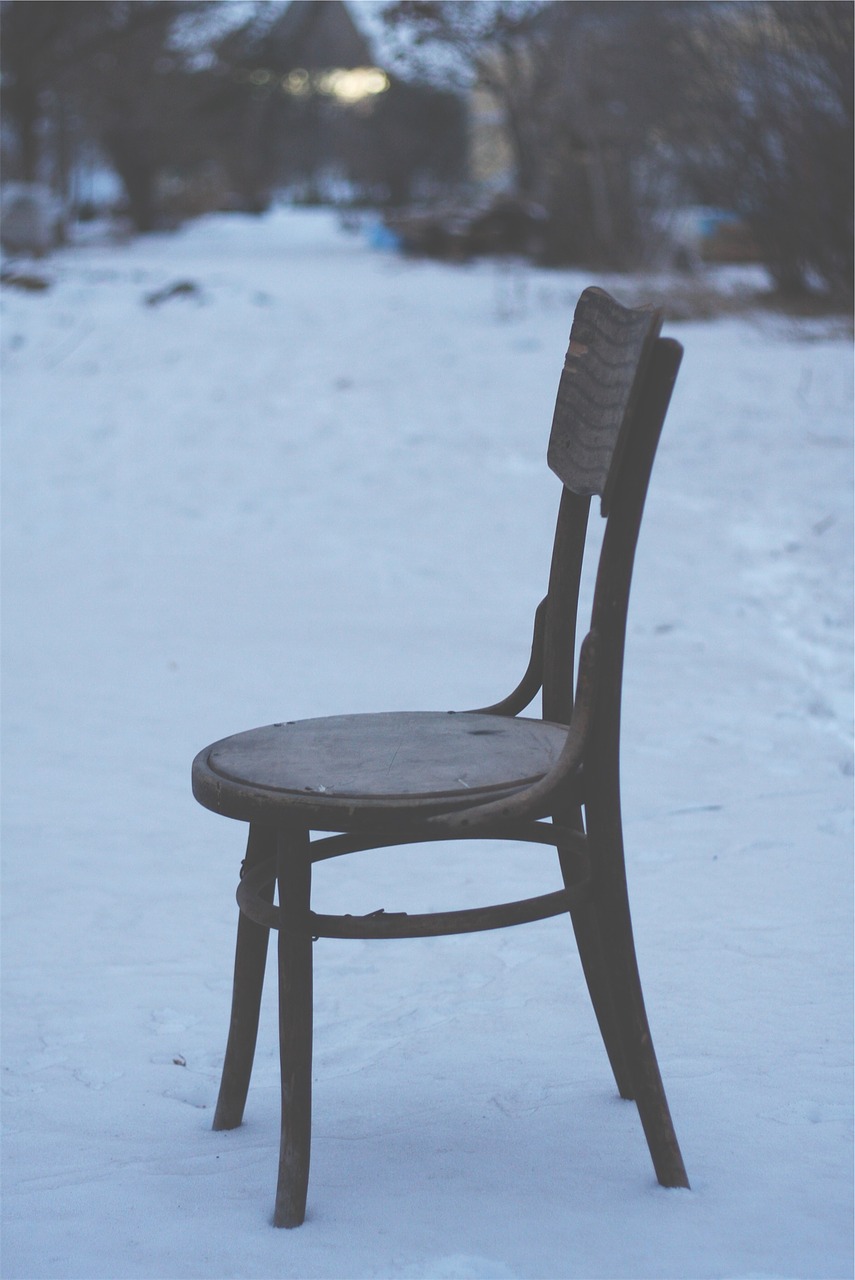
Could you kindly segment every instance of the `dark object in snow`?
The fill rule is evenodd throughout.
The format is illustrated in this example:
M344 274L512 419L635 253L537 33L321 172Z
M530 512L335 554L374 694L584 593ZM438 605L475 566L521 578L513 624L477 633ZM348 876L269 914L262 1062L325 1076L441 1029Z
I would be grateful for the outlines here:
M64 237L63 216L60 204L47 186L39 183L11 183L4 187L0 204L0 243L7 253L42 257L62 243Z
M277 724L228 737L204 749L193 763L193 795L213 811L251 824L238 893L239 916L231 1025L213 1128L230 1129L241 1124L252 1068L269 931L278 928L282 1113L279 1177L274 1223L293 1228L304 1220L311 1149L312 938L403 938L470 932L519 924L569 912L594 1009L621 1097L635 1098L659 1183L667 1187L688 1187L647 1023L631 928L622 842L618 759L622 672L632 566L652 463L682 355L680 343L660 336L661 312L622 307L600 289L587 289L577 305L553 420L547 462L563 483L547 596L536 610L531 658L519 686L504 700L476 711L342 716ZM319 915L310 909L312 863L373 848L467 837L535 842L556 847L564 888L540 897L483 908L421 915L379 912L364 917ZM591 504L595 494L606 517L590 626L582 643L575 689L573 666L581 571ZM542 689L542 719L518 717ZM310 831L339 833L310 840ZM271 905L277 879L280 907Z
M0 272L0 284L29 292L45 292L51 287L51 281L44 277L36 274L9 269Z
M185 296L199 296L201 291L198 285L192 281L187 280L176 282L147 295L145 299L147 305L152 306L158 305L173 298Z
M388 214L384 224L397 243L407 254L461 262L479 256L520 255L536 259L541 257L546 214L539 206L512 196L501 196L486 204L467 206L433 206L403 210Z

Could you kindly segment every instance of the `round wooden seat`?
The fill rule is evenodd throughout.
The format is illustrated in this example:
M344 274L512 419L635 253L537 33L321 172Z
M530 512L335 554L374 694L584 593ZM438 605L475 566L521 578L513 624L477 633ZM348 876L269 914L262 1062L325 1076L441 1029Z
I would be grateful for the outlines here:
M407 712L328 717L275 724L230 736L200 752L193 764L193 790L197 800L214 811L240 820L278 822L289 812L319 830L339 830L362 817L370 821L394 815L413 819L485 802L534 783L556 763L566 739L566 727L544 721L478 713L412 713Z

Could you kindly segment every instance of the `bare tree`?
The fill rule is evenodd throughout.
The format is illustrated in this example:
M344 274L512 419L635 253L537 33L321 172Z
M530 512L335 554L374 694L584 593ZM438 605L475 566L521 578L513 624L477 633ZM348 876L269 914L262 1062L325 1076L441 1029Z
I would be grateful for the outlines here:
M663 72L660 45L665 36L657 12L669 5L578 0L570 4L545 4L522 0L486 5L459 3L455 0L404 0L388 9L388 22L407 33L425 74L435 73L436 67L488 98L499 121L510 158L511 180L517 194L545 206L548 218L545 241L547 259L629 265L641 253L644 204L639 195L638 176L646 156L651 153L663 106L659 89Z
M108 6L87 0L71 6L52 0L37 5L21 0L3 0L0 10L0 65L2 69L0 92L5 118L15 135L17 146L16 176L29 183L42 177L44 138L52 100L61 94L63 80L83 54L98 47L110 28Z
M401 207L425 190L444 190L460 182L466 171L466 132L463 102L455 92L420 84L414 84L392 77L387 91L379 96L369 117L351 113L350 128L345 134L351 173L354 179L386 204Z
M390 21L405 29L426 70L439 68L471 86L478 82L492 95L509 146L516 189L541 201L549 212L548 250L551 260L629 266L643 254L657 198L714 204L741 215L750 228L759 253L780 288L790 293L814 289L851 298L853 271L853 7L849 0L797 0L612 2L467 4L454 0L404 0L390 7Z
M549 88L542 82L543 38L537 28L540 17L549 6L536 0L499 0L492 4L462 3L457 0L400 0L387 6L383 16L391 32L399 34L398 56L409 72L424 81L471 93L478 86L492 96L500 113L510 150L514 184L520 194L533 197L538 193L539 175L538 152L549 113Z
M649 196L657 191L656 171L662 166L659 140L666 134L673 93L663 91L663 84L674 83L669 67L662 16L670 4L625 3L621 0L553 5L544 17L543 79L551 86L549 121L543 137L542 155L548 188L546 201L550 214L550 257L556 261L578 261L621 268L636 265L646 253L654 207Z
M696 12L692 23L673 27L673 34L686 75L682 109L673 129L680 169L702 199L736 210L749 223L762 257L781 291L794 295L814 288L844 299L852 298L853 267L853 6L833 0L791 0L787 3L757 3L705 7Z
M149 230L157 220L155 186L158 173L185 145L191 110L190 76L180 53L169 44L175 22L206 7L198 0L136 0L131 4L108 0L79 0L71 5L59 0L3 0L0 12L2 35L2 98L6 118L17 138L17 172L24 181L47 178L59 186L70 162L65 152L75 135L85 135L102 143L125 187L130 212L139 230ZM54 172L44 173L50 158Z

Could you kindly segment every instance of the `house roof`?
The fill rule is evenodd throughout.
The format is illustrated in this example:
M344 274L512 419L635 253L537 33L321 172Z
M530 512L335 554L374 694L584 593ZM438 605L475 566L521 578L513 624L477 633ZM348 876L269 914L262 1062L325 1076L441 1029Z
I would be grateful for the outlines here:
M373 58L368 40L358 29L346 4L339 0L292 0L281 16L268 28L262 44L266 60L284 68L302 67L308 70L319 70L333 67L348 68L371 65Z

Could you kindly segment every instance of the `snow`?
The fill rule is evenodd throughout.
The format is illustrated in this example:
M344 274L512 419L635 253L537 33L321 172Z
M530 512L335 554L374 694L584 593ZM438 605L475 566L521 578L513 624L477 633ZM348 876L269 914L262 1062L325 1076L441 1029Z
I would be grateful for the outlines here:
M210 1131L228 1020L237 877L245 830L198 807L189 792L190 759L207 742L257 724L340 712L478 706L510 691L527 661L532 612L544 589L559 486L545 465L546 439L574 301L587 278L521 266L450 267L375 253L325 212L278 211L266 218L211 217L171 236L73 246L42 265L53 286L39 295L6 288L2 300L4 468L3 1275L9 1279L129 1277L696 1278L842 1277L852 1275L852 739L852 343L835 325L747 313L665 326L687 349L652 482L637 561L628 640L624 762L625 827L638 950L653 1032L693 1191L658 1188L634 1107L617 1099L565 919L454 939L316 944L315 1119L308 1220L298 1232L270 1227L279 1140L275 976L270 970L246 1124L229 1134ZM317 910L444 909L518 898L559 887L548 848L475 843L360 854L316 868ZM145 299L180 282L195 286L150 306Z

